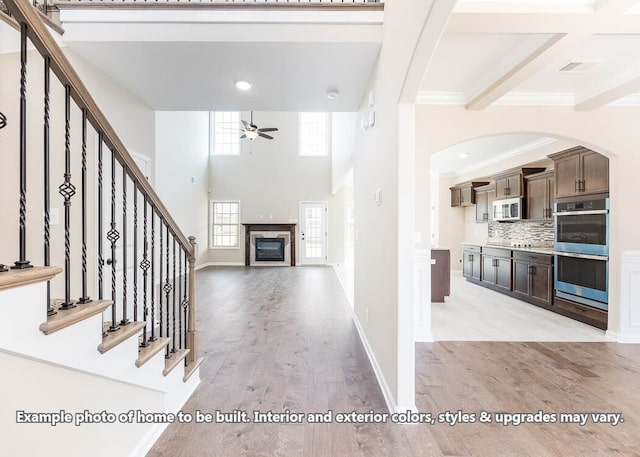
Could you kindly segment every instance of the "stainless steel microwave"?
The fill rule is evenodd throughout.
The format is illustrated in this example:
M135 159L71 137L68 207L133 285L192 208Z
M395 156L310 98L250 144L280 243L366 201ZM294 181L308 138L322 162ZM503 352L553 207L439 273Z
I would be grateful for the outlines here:
M511 199L495 200L493 203L493 220L498 221L511 221L523 219L523 198L509 198Z

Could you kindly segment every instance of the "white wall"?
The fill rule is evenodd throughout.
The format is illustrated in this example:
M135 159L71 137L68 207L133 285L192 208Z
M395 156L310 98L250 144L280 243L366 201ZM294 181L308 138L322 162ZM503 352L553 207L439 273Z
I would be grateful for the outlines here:
M331 168L332 192L337 192L351 171L353 166L353 154L355 143L356 126L358 113L332 113L332 119L331 138L332 142L331 159L332 163Z
M273 133L273 141L262 138L241 141L241 154L237 156L210 156L210 198L217 200L241 200L241 223L299 223L299 201L328 201L329 242L328 263L341 263L343 255L342 238L334 239L335 234L343 234L343 197L331 194L331 157L298 157L298 113L288 112L254 112L254 122L260 127L276 127L280 130ZM244 236L242 232L240 249L210 250L209 262L232 262L244 264ZM249 113L242 113L242 119L248 119Z
M170 112L164 111L156 113L156 141L157 147L155 172L157 177L156 188L159 195L181 229L186 236L195 236L198 247L196 266L208 262L208 198L209 178L208 174L209 128L209 112Z

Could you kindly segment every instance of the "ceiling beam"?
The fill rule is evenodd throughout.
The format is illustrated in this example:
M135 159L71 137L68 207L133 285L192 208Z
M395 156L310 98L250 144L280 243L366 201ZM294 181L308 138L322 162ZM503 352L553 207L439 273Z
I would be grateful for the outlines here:
M630 75L624 78L620 78L617 83L605 87L589 96L582 98L575 106L575 110L580 111L587 111L592 110L613 102L633 93L640 91L640 73L636 72L634 75Z
M539 45L509 68L504 71L470 97L466 108L472 110L482 110L502 97L523 82L573 50L577 44L591 36L589 32L584 31L568 34L556 34L546 39ZM520 50L516 50L515 55L519 54ZM500 71L500 65L496 67Z
M598 0L594 6L594 11L599 14L623 14L637 4L640 0Z

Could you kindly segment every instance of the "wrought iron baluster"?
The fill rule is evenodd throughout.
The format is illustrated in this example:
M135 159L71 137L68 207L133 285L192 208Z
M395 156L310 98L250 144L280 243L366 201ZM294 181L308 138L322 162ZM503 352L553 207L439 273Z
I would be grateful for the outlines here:
M21 21L20 58L20 111L19 154L20 193L19 214L19 258L12 267L14 269L24 269L32 267L30 261L26 259L26 199L27 177L27 102L26 98L27 78L27 25Z
M179 268L178 277L178 300L181 300L182 292L182 248L180 248L178 252L178 264ZM179 303L177 312L178 316L178 347L182 350L182 315L180 307L180 303ZM175 310L174 312L174 321L175 319Z
M165 313L166 336L169 337L170 333L170 306L169 299L172 288L170 281L170 254L169 231L169 227L165 223L166 229L166 275L164 287L165 297L166 315ZM168 358L170 357L169 352L169 346L167 346L166 351L165 357Z
M82 179L81 188L82 210L82 297L78 299L78 303L83 304L91 302L91 298L88 296L87 289L87 205L87 148L87 110L83 108L82 111Z
M164 314L163 305L163 253L164 255L163 246L163 222L161 218L159 218L160 225L159 230L160 237L159 248L159 288L158 292L159 300L158 312L159 316L159 337L162 338L164 330L163 325L163 312ZM154 286L155 289L155 283Z
M107 238L110 242L111 246L111 298L113 302L111 306L112 308L112 318L111 325L108 330L111 332L119 330L120 328L117 321L117 311L116 306L117 302L116 291L116 243L120 236L120 235L116 228L116 162L114 150L111 150L111 218L110 229L107 233Z
M103 134L101 130L98 135L98 189L97 193L98 197L97 219L98 231L97 241L98 253L98 299L103 301L103 268L104 264L103 249L103 180Z
M50 57L45 55L44 60L44 139L43 137L44 167L44 266L50 266ZM51 316L57 313L54 308L51 301L51 286L50 281L47 281L46 304L47 302L47 315Z
M64 302L59 309L69 309L75 307L74 301L71 300L71 241L70 237L71 223L71 198L75 195L76 191L75 187L71 182L71 148L70 139L71 101L71 89L68 83L65 87L65 166L64 181L59 187L59 193L64 199L64 227L65 249L65 269L64 273L65 287L65 297Z
M147 332L148 320L148 277L148 271L151 265L148 259L148 240L147 236L148 230L148 207L147 196L144 194L143 225L143 259L140 266L143 272L143 318L145 325L143 328L143 339L140 345L142 347L147 347L148 345ZM152 323L152 329L153 327L153 321Z
M176 282L176 241L175 234L172 234L173 242L172 257L173 267L172 271L173 277L172 311L172 348L171 352L176 353L176 289L177 291Z
M184 347L187 348L187 314L189 303L187 296L187 276L188 272L187 259L187 253L188 252L184 251L184 266L183 289L183 296L182 305L184 316L184 331L183 335L184 341Z
M158 338L155 335L155 297L156 293L155 288L155 263L156 265L155 256L155 213L152 209L151 218L151 262L151 320L151 335L149 339L150 341L154 341Z
M133 256L133 320L138 321L138 268L137 270L138 262L138 249L137 245L138 233L138 208L137 210L138 203L137 184L134 180L133 184L134 186L134 193L133 197L134 205L134 210L133 217L134 221L133 228L134 231Z
M122 256L123 260L122 275L123 294L122 305L122 320L120 321L120 325L127 325L131 322L127 317L127 304L128 306L127 294L127 224L127 169L123 162L122 167L122 212L123 216L122 223L122 231L123 239L122 248L123 252Z

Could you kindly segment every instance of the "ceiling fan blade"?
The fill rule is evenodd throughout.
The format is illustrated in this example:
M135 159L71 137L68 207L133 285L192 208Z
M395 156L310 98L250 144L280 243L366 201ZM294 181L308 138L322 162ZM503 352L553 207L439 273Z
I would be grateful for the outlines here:
M248 138L247 137L245 133L244 132L240 137L240 139Z
M269 139L274 139L274 138L270 136L260 132L258 132L258 135L261 137Z
M262 128L258 129L258 132L265 132L278 131L278 128Z
M241 121L245 129L248 129L249 128L249 124L246 122L248 121L242 120Z

